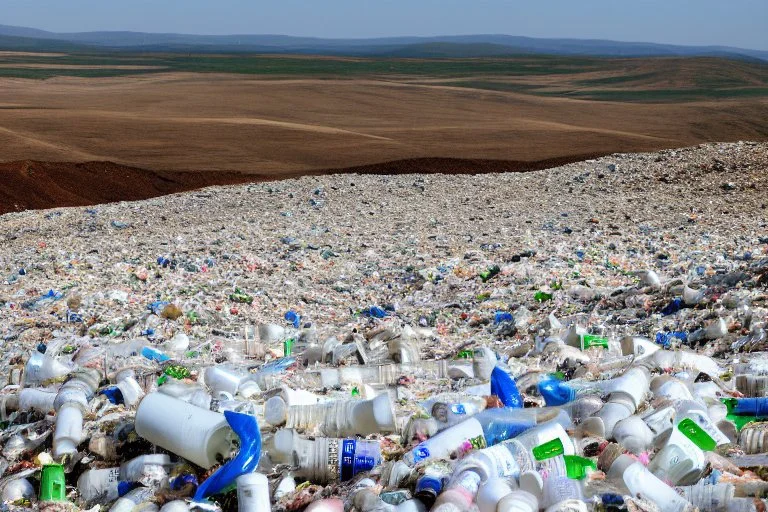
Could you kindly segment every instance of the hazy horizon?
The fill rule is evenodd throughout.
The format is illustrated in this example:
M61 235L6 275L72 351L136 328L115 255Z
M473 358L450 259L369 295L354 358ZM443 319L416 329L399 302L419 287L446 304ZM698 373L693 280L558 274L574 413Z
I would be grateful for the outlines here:
M345 39L414 36L432 36L502 34L540 38L602 39L624 42L645 42L694 46L728 46L768 51L768 36L765 27L768 16L768 2L751 0L723 3L713 0L681 1L647 0L626 4L608 0L595 0L580 4L559 0L544 3L519 5L511 0L422 0L417 3L402 0L374 1L334 0L309 5L299 0L272 1L258 4L245 0L228 0L214 4L206 0L186 0L182 9L172 3L143 0L104 2L97 0L8 0L1 24L21 26L56 32L123 31L211 35L266 34Z

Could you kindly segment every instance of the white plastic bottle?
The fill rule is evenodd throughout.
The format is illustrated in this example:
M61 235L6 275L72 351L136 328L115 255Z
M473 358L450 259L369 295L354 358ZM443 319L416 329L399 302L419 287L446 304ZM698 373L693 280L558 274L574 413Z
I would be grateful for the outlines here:
M476 418L470 418L465 421L453 426L422 442L413 449L405 454L403 461L410 465L434 458L449 458L453 452L465 445L476 448L484 448L486 444L481 423Z
M110 503L118 498L118 486L120 479L120 468L113 468L89 470L82 473L78 479L77 486L80 497L87 503L97 500L103 503Z
M143 398L145 394L143 389L132 375L125 375L117 382L116 386L121 392L124 402L128 407L132 407L138 404L139 401Z
M162 486L164 482L168 480L168 474L166 468L172 465L170 456L163 454L148 454L140 456L134 458L121 464L120 469L120 480L124 481L141 483L144 486L156 488Z
M641 464L627 455L620 455L611 465L607 473L607 477L612 480L623 484L632 496L640 495L653 502L659 507L660 512L689 512L693 511L693 506L670 487L650 472Z
M53 441L53 454L56 458L75 453L83 437L83 417L88 407L88 403L98 386L99 376L98 371L94 370L90 372L84 371L75 378L66 382L59 390L53 405L56 410L56 423Z
M154 496L154 492L152 489L144 487L139 487L130 491L116 501L109 510L111 512L132 512L140 505L151 500ZM159 509L155 504L155 510Z
M231 448L230 439L232 432L224 416L195 406L162 393L151 393L142 400L137 410L135 418L135 429L137 434L145 439L174 453L206 469L218 463L218 457L227 457Z
M54 403L57 393L45 389L31 388L24 388L19 392L18 405L20 411L27 411L34 410L46 414L54 410Z
M381 463L381 452L379 443L375 441L367 441L356 439L345 439L317 438L313 440L302 439L292 430L281 430L276 433L274 439L274 446L277 451L291 454L294 464L297 468L295 474L319 484L350 480L355 475L372 469Z
M473 503L480 486L481 480L480 476L476 473L472 471L464 471L455 476L449 483L443 493L439 495L432 509L433 512L448 512L469 510Z
M727 512L729 503L733 500L735 493L734 484L726 483L711 484L700 482L695 485L678 488L689 502L700 509L712 512Z
M50 381L64 377L73 371L74 367L64 363L54 358L43 354L34 350L31 354L25 366L23 378L25 387L44 385Z
M270 512L271 506L269 495L269 482L265 475L258 473L247 473L236 478L238 505L238 512Z
M303 430L318 430L327 436L342 436L365 435L376 433L393 433L396 429L395 416L392 402L389 395L380 395L371 400L342 400L310 405L288 406L283 398L279 396L270 398L265 405L265 421L274 426L282 426Z

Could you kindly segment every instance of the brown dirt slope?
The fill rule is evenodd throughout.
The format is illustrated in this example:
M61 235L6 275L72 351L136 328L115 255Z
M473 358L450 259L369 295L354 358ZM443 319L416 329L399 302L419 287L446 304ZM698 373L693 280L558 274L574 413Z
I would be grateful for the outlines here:
M23 210L92 205L111 202L139 200L216 185L226 185L265 181L277 178L266 174L210 171L203 172L155 171L122 165L111 162L89 162L81 163L26 161L0 163L0 214ZM317 175L335 173L390 174L417 173L440 173L463 174L498 172L522 172L549 168L601 155L592 154L550 159L531 162L473 159L429 158L411 159L340 169L317 170L307 173L283 174L279 178L292 177L307 174Z

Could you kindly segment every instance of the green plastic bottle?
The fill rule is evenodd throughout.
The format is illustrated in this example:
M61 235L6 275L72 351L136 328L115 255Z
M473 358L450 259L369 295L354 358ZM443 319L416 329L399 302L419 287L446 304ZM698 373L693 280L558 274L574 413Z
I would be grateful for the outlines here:
M607 338L594 335L584 334L580 335L581 349L586 350L593 347L602 347L607 350L609 347L609 341Z
M66 501L66 489L64 467L59 464L49 464L43 466L41 474L41 480L39 496L40 501Z
M561 438L556 438L535 447L532 450L534 457L537 461L541 461L564 454L564 447Z
M288 338L290 339L285 340L283 344L284 346L284 357L288 357L291 355L293 343L294 343L294 339L292 338Z
M689 418L686 418L678 423L678 428L682 433L702 450L705 451L711 451L715 449L717 445L716 441L701 427L696 422Z
M568 478L580 480L586 477L589 470L594 471L597 469L596 463L590 459L574 455L564 455L565 464Z

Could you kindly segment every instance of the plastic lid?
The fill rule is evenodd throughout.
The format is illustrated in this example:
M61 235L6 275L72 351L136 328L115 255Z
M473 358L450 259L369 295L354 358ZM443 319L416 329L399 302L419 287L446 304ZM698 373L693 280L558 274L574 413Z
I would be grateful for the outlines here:
M264 413L265 421L271 425L276 426L284 424L287 418L287 405L281 396L275 396L266 401L264 408Z
M690 418L686 418L678 424L678 428L682 433L702 450L705 451L710 451L715 449L717 445L715 441L706 431Z
M609 342L607 338L594 335L584 334L580 336L581 345L581 349L584 350L594 347L602 347L605 349L609 349Z
M564 448L562 440L558 437L535 447L532 450L533 455L537 461L541 461L560 455L564 454Z
M596 463L590 459L574 455L564 455L566 470L568 478L575 479L582 479L587 476L588 470L596 470L597 468Z

